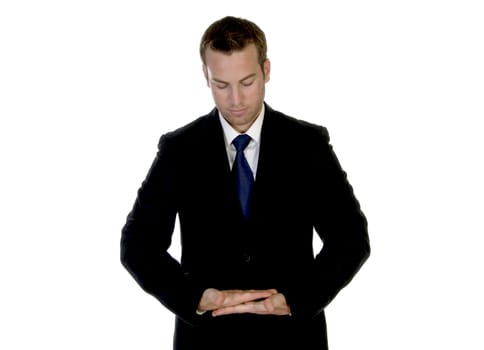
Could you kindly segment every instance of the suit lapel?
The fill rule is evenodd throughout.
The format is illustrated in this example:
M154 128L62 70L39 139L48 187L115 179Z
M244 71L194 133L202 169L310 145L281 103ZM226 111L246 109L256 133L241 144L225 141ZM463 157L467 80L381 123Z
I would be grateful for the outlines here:
M221 215L232 216L233 220L242 223L244 222L236 191L235 180L231 171L227 154L224 137L223 129L218 116L218 110L214 109L208 116L207 121L207 141L205 144L204 153L209 155L207 164L205 164L206 169L210 169L211 182L214 184L214 188L220 188L219 195L223 210Z
M214 174L213 175L217 177L227 178L230 174L230 168L227 156L223 131L218 115L217 109L215 109L207 116L207 122L206 139L204 152L213 163L207 169L213 169Z
M259 153L259 159L256 179L259 183L266 181L267 176L269 176L272 168L272 163L277 155L277 131L276 133L277 126L274 125L275 120L274 119L275 117L273 112L270 108L266 106L266 112L261 132L261 141Z
M259 211L264 210L264 202L270 197L278 178L278 174L281 170L281 164L283 164L283 159L279 159L281 153L278 146L280 143L278 132L277 119L278 117L271 108L266 105L266 111L262 128L259 155L259 160L251 207L251 216L254 220L258 215Z

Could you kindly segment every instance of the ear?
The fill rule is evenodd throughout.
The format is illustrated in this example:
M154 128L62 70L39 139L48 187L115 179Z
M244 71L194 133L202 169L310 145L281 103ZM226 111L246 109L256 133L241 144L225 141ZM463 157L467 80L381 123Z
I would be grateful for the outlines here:
M270 79L270 60L268 59L266 59L264 63L264 72L265 82L267 83Z
M208 87L210 87L208 75L208 70L206 65L204 63L202 66L203 73Z

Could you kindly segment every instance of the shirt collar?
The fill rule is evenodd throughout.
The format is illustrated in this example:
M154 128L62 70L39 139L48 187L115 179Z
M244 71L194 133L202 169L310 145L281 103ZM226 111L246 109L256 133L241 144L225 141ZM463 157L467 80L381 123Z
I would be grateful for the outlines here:
M261 130L265 112L265 108L264 103L260 113L254 122L251 127L244 133L248 135L258 144L260 141ZM226 143L229 146L235 138L241 134L232 127L226 120L219 111L219 119L220 119L224 134Z

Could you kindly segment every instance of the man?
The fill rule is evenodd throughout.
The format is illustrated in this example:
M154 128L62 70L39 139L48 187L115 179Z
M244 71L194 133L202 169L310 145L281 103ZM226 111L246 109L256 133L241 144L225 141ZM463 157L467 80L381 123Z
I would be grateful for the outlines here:
M257 25L245 19L226 17L213 23L203 35L200 46L203 72L216 106L210 113L175 131L162 135L158 153L142 186L122 232L121 251L122 262L144 290L155 297L176 316L174 349L327 349L326 328L324 309L342 288L347 285L370 254L366 219L329 143L329 137L325 128L292 118L274 110L264 102L265 84L270 79L270 61L266 58L267 48L265 35ZM179 218L182 248L180 263L168 253L177 214ZM324 245L315 258L313 252L313 229L321 238Z

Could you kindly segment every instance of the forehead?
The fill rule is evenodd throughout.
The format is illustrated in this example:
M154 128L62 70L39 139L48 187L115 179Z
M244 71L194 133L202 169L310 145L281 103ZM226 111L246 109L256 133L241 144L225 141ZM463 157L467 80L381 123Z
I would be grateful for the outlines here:
M241 50L239 50L228 53L213 50L209 48L207 49L205 59L208 73L213 77L220 79L226 79L230 77L238 80L241 76L245 76L249 74L257 73L261 70L258 63L258 55L257 50L254 44L251 44Z

